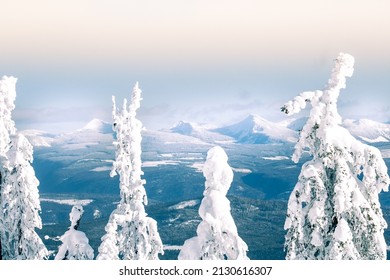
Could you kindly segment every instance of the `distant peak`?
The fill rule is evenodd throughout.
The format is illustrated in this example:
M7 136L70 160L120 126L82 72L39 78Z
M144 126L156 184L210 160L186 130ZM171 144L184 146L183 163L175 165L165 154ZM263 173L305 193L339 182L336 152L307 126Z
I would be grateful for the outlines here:
M103 133L108 133L112 132L111 125L111 124L102 120L95 118L94 118L85 125L82 129L82 130L86 130L97 131Z
M183 121L181 120L173 126L170 130L173 132L177 132L183 134L187 134L185 135L191 134L194 129L195 129L196 125L190 122Z
M250 114L243 120L235 124L230 125L217 129L216 131L225 135L230 136L234 138L239 142L244 143L252 143L258 144L263 143L284 142L288 142L295 141L295 132L277 123L275 123L264 118L254 114Z
M269 121L264 118L258 115L254 114L250 114L246 119L246 120L250 120L254 122L258 122Z

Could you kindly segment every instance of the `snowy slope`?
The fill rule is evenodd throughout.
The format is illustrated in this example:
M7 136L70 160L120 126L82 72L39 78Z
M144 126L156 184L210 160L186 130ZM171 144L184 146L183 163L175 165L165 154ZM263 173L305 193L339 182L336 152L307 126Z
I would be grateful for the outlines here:
M297 132L290 129L280 124L269 121L259 116L254 115L250 115L245 119L238 123L224 127L214 130L219 133L233 137L239 143L260 144L273 143L292 142L296 142L298 136Z
M352 135L356 138L364 141L369 143L384 142L390 142L390 124L386 124L366 119L355 120L347 119L343 121L343 126L349 130Z
M292 119L286 126L286 127L295 131L300 131L306 123L308 119L307 117L302 117L304 118Z
M44 131L38 130L22 130L24 131L20 131L29 141L34 147L50 147L54 141L55 139L55 135L53 135Z
M171 132L194 137L208 143L222 143L231 142L235 141L231 137L214 132L210 130L210 127L190 122L180 121L174 127L169 130Z
M73 132L62 134L56 137L53 144L61 146L65 149L70 149L72 150L77 149L81 149L93 145L97 145L101 144L106 145L111 145L114 138L114 134L111 127L111 124L97 119L93 119L84 126L84 127Z
M78 131L93 131L105 134L113 133L112 127L110 123L104 121L96 118L94 118L89 122L81 129Z
M390 124L382 123L366 119L355 120L349 119L345 119L342 124L355 138L365 142L369 143L390 142ZM301 131L306 122L308 118L303 118L293 119L290 121L282 122L286 127L293 130L297 131Z

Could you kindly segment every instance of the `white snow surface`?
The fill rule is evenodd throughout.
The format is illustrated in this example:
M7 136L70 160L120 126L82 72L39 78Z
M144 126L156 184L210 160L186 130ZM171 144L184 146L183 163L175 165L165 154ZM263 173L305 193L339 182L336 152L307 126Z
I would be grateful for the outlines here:
M190 167L195 169L197 171L195 172L202 173L203 171L204 163L202 162L196 162L192 164L191 163Z
M187 200L189 201L184 201L171 206L168 208L171 209L178 210L183 209L188 207L192 207L198 205L200 202L200 200Z
M178 161L170 160L162 160L158 161L146 161L142 162L142 167L157 167L163 165L177 165L181 162Z
M357 137L368 143L376 143L385 142L389 142L389 140L382 136L378 136L377 138L372 139L361 136Z
M165 250L177 251L180 251L182 248L182 246L176 245L164 245L163 247L165 252Z
M94 201L90 199L85 199L81 200L77 199L54 199L44 198L40 198L40 201L43 202L48 202L60 204L65 205L75 206L76 205L86 206Z
M90 171L95 172L102 172L111 171L111 167L107 166L99 166L101 167L97 167L90 170Z
M334 235L334 239L337 241L341 242L345 242L352 239L352 234L348 224L344 219L341 219L338 224L335 230Z
M275 156L273 157L261 157L265 160L270 160L275 161L286 160L290 159L289 157L285 156Z
M252 173L252 170L245 168L236 168L232 167L232 170L237 173L242 173L247 174Z

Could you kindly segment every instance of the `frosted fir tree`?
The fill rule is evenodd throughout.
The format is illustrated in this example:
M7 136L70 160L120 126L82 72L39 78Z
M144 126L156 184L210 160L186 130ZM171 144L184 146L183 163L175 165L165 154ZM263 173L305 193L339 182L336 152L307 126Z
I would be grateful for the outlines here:
M55 260L92 260L94 257L94 253L93 248L89 245L89 241L87 237L84 232L78 230L80 223L81 218L84 212L82 205L74 205L70 213L69 217L71 224L70 229L63 234L60 238L63 244L59 247L57 255L55 256Z
M221 147L217 146L210 149L207 154L207 158L203 170L204 177L206 178L204 196L200 206L199 213L202 220L197 229L197 236L186 240L178 256L178 260L248 260L246 253L248 248L246 243L239 237L236 226L230 211L230 203L226 196L233 179L233 172L228 163L228 158L224 150Z
M0 82L0 206L2 211L3 207L3 196L2 194L4 190L6 181L6 177L9 173L9 162L7 156L7 152L9 151L11 144L11 134L15 134L16 130L14 121L12 119L12 112L15 107L14 103L16 98L16 78L3 76ZM0 259L7 259L7 256L11 254L8 242L5 235L9 234L5 227L3 211L0 212Z
M337 102L340 90L346 87L346 77L351 77L353 73L354 58L349 54L340 53L336 60L331 76L325 89L311 92L304 92L287 103L282 107L282 111L289 115L297 113L306 107L307 102L311 104L310 116L302 130L292 158L294 162L298 162L303 152L308 152L313 158L309 162L304 163L296 185L289 198L285 230L287 230L285 245L287 259L386 259L386 245L384 237L384 230L388 227L383 217L378 196L381 191L388 191L389 179L386 166L378 149L364 144L355 139L346 129L341 126L342 120L337 111Z
M114 96L113 99L113 128L116 133L116 140L114 144L116 148L116 159L113 164L113 168L110 175L113 177L119 173L120 179L120 193L121 199L117 207L111 214L108 222L105 228L106 233L102 238L102 242L99 248L98 260L104 260L108 259L113 260L121 259L142 260L154 260L158 259L158 254L163 252L163 246L157 228L157 224L155 220L147 216L144 205L147 205L147 197L144 185L146 181L140 177L144 174L141 168L141 134L142 124L136 117L136 111L140 107L141 95L141 91L136 83L133 90L129 107L125 98L122 110L117 110Z
M11 112L15 108L14 103L16 96L16 78L12 77L3 77L0 81L0 203L1 207L0 216L0 253L1 259L45 259L48 255L48 251L40 238L35 231L35 228L42 228L41 219L39 215L40 207L38 188L39 182L31 165L33 158L33 150L32 146L24 136L16 132L15 124L12 120Z

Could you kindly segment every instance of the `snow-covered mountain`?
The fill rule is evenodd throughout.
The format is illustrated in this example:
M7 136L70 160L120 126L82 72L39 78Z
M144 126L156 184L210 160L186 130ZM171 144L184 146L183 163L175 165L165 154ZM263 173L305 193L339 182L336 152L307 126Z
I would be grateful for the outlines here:
M38 130L24 130L20 132L27 137L31 144L35 147L43 147L62 146L65 148L76 148L81 146L84 147L87 145L95 145L102 142L112 143L113 137L113 132L110 123L98 119L94 119L89 122L82 128L72 132L55 135L44 131Z
M303 117L301 118L295 119L291 119L290 122L287 123L286 127L295 131L300 131L306 123L308 119L308 117Z
M20 131L29 141L34 147L50 147L54 141L55 139L55 135L39 130L23 130L21 131Z
M144 130L142 134L144 138L143 145L151 146L153 143L168 144L176 143L185 145L189 144L204 145L226 144L234 142L238 144L264 144L296 142L300 131L308 118L303 118L287 120L278 123L269 121L257 115L249 115L247 118L237 123L223 127L217 128L207 125L190 122L180 121L173 127L167 130L157 131L152 131ZM66 149L78 149L93 145L98 145L111 146L114 138L114 134L110 123L97 119L93 119L80 129L73 132L56 135L38 130L27 130L21 131L29 140L34 147L43 147L60 146ZM390 142L390 124L382 123L366 119L356 120L347 119L343 121L343 126L348 129L354 137L368 143Z
M98 132L104 134L108 134L113 133L112 127L111 123L106 122L102 120L95 118L89 122L81 129L78 131L91 131Z
M202 125L190 122L180 121L173 127L169 130L171 132L180 134L194 137L203 141L207 143L212 143L231 142L235 141L231 137L217 133L212 131L210 126Z
M344 119L342 125L357 139L369 143L390 142L390 124L375 121L366 119L355 120L351 119ZM302 118L294 119L284 122L284 125L288 128L296 131L300 131L306 123L307 119L306 117Z
M343 121L343 126L348 129L355 138L360 139L364 141L369 143L386 142L390 142L390 124L386 124L366 119L355 120L347 119Z
M280 124L269 121L259 116L255 115L250 115L242 121L235 124L216 129L214 131L219 133L233 137L238 143L258 144L292 142L296 142L298 136L297 132L286 127Z
M90 146L103 145L107 146L108 144L110 147L114 138L114 133L111 128L111 124L97 119L93 119L84 126L84 127L73 132L61 134L56 137L52 145L58 145L65 149L71 149L71 150L84 148Z

